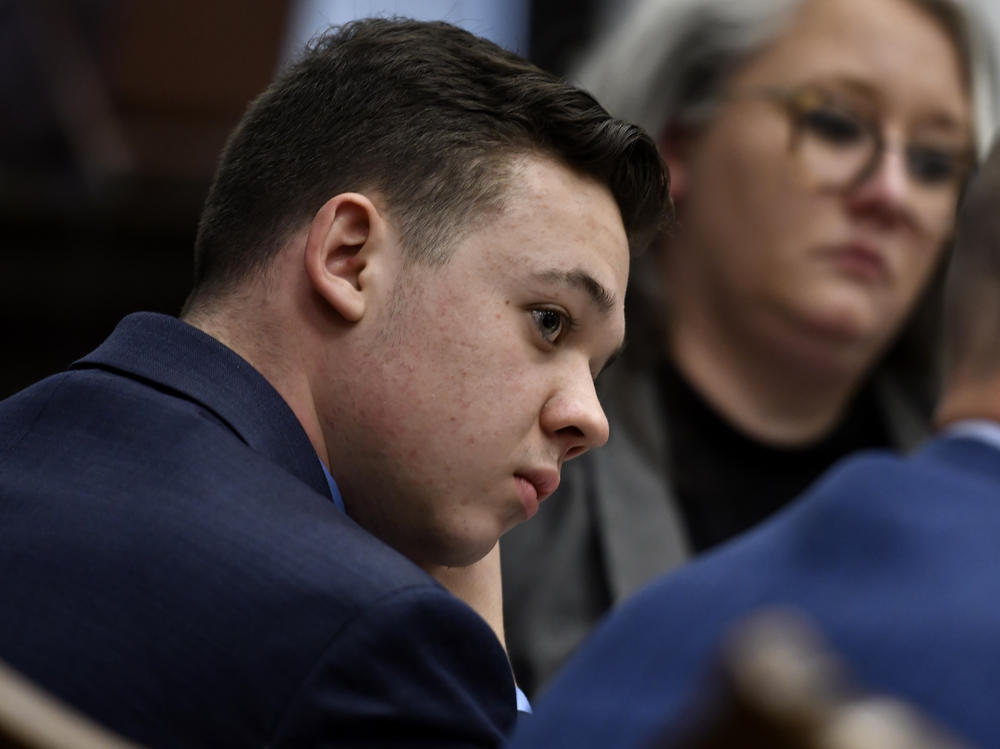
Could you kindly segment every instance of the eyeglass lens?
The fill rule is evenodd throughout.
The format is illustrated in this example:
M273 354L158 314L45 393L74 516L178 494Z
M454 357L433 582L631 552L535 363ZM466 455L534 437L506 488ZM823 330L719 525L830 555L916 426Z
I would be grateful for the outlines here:
M803 167L819 186L832 189L843 189L871 175L880 165L883 150L878 129L845 108L827 103L812 93L789 98L787 102L794 127L792 147ZM915 209L926 212L928 217L949 218L954 209L965 170L963 159L956 151L943 147L911 143L904 148L904 158Z

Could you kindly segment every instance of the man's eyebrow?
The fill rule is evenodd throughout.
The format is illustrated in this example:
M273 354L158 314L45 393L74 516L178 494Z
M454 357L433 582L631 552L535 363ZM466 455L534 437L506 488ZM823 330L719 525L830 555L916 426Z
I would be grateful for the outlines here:
M544 281L562 283L584 290L604 314L613 310L617 302L615 295L611 292L586 271L579 269L567 270L559 270L551 269L534 274Z

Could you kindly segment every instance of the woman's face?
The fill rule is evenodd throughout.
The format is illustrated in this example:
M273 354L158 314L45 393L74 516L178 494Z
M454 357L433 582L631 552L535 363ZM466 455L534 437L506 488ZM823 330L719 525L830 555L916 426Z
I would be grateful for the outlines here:
M667 267L686 288L672 299L696 298L746 340L798 347L818 355L824 366L865 366L897 332L928 278L951 231L961 175L971 144L969 105L957 51L942 26L907 0L807 0L784 33L731 78L716 118L685 143L664 144L676 184L679 221L667 247Z

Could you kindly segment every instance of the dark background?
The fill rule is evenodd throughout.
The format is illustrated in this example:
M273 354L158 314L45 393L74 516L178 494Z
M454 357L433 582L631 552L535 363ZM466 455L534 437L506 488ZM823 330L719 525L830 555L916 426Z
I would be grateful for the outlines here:
M279 63L291 2L279 0L0 0L0 301L0 399L67 365L99 344L124 314L141 309L177 314L191 283L191 251L198 215L224 141L250 99L267 85ZM542 66L562 74L575 51L590 37L599 1L537 0L531 5L528 56Z

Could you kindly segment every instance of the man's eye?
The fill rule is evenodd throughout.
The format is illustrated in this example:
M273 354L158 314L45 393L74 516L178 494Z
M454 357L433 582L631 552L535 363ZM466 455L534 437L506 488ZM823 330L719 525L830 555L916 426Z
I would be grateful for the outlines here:
M864 139L865 133L864 129L858 121L846 113L827 107L817 107L799 112L799 122L802 129L833 145L846 147L857 144Z
M565 332L568 326L568 322L565 314L553 309L537 309L531 311L534 322L543 339L550 343L557 343Z

